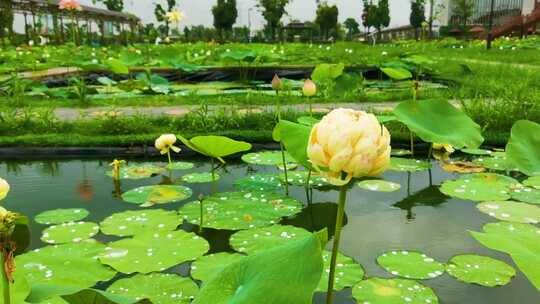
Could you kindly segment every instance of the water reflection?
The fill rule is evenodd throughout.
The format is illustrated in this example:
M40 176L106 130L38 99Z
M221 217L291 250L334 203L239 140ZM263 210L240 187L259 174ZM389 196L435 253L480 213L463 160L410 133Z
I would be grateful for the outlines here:
M410 194L409 187L407 197L393 205L394 206L406 211L407 211L407 219L411 221L415 219L415 213L413 212L413 208L419 206L430 206L435 207L444 203L450 198L439 191L439 185L431 185L423 189L412 194Z
M332 203L315 203L307 206L302 212L291 218L283 219L280 224L287 225L291 225L303 228L312 232L319 231L325 228L328 230L329 239L333 237L335 233L336 217L338 204ZM348 221L346 213L345 214L343 225L345 227Z

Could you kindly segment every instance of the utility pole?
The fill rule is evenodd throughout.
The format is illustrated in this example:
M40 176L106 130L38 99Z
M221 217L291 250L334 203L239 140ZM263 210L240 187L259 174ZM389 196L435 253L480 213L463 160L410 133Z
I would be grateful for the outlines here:
M487 45L487 50L490 50L492 47L493 34L492 31L493 27L494 9L495 0L491 0L491 4L488 25Z

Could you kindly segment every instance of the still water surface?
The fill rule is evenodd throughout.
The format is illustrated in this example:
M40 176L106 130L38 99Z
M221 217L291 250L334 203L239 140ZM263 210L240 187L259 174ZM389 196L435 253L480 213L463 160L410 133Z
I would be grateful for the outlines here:
M471 253L489 256L503 260L517 268L507 255L484 248L469 235L469 230L480 231L484 223L497 221L476 210L475 203L444 197L437 188L444 180L455 177L435 165L430 175L427 171L413 174L389 172L383 178L403 185L401 190L393 193L381 193L369 192L353 186L350 192L346 210L347 223L343 230L341 252L352 257L363 266L368 276L390 277L375 261L376 257L386 251L397 249L423 252L442 262L446 262L454 255ZM137 210L138 206L126 203L117 197L112 179L105 175L110 160L88 160L34 161L5 161L0 164L0 176L9 181L13 188L5 202L7 208L27 215L31 218L43 211L59 208L86 208L91 212L88 221L99 222L113 213L128 210ZM461 283L446 274L438 278L421 282L434 289L443 304L535 304L540 303L540 294L520 271L510 284L497 288L490 288ZM318 230L326 225L332 225L335 209L331 204L316 204L295 218L286 220L286 223ZM234 191L232 184L235 179L256 173L278 172L271 168L250 166L240 163L232 163L219 173L222 177L218 184L219 192ZM213 252L228 250L227 241L228 234L213 230L203 232L203 236L209 241ZM139 186L171 182L170 177L159 176L137 181L122 180L121 188L124 192ZM41 230L46 227L32 222L32 249L46 246L40 239ZM323 192L315 191L314 202L319 203L335 202L337 195L336 191ZM186 185L192 189L195 197L202 193L209 194L211 189L209 184ZM336 304L353 304L349 289L338 294ZM293 187L291 196L305 202L304 188ZM208 172L209 164L198 161L195 168L189 172ZM175 210L188 201L158 207ZM317 294L313 303L324 304L324 295ZM171 180L179 179L186 171L174 171ZM186 275L186 267L177 267L171 271ZM107 241L107 237L98 234L98 240ZM146 160L130 161L134 163Z

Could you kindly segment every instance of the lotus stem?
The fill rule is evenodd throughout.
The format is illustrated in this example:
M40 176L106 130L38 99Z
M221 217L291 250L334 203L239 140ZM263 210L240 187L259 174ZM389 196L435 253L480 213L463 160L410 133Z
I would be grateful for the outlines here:
M213 195L216 191L216 183L215 166L215 161L213 157L211 159L211 173L212 183L211 192Z
M204 209L203 202L204 204L204 199L200 199L200 217L199 230L199 234L202 233L203 228L204 214Z
M310 191L310 182L312 174L312 170L310 169L308 172L308 174L305 185L306 196L307 200L307 204L310 205L312 201L311 202Z
M313 107L311 97L308 97L309 111L311 119L313 116Z
M167 151L167 154L169 165L172 165L172 163L170 149Z
M344 218L347 193L347 185L343 185L345 186L341 186L339 195L338 208L336 218L336 222L334 239L333 243L328 285L326 304L333 304L333 295L335 276L335 272L337 257L339 249L341 236L341 232Z
M285 188L286 196L289 196L289 188L288 175L288 171L285 153L285 150L282 142L280 142L280 146L281 150L284 173L285 177Z
M414 158L414 136L412 131L409 132L410 138L410 146L411 154Z
M2 283L3 297L3 303L6 304L11 304L10 287L10 282L8 276L6 272L6 256L5 249L3 248L0 253L0 269L1 267L0 274Z

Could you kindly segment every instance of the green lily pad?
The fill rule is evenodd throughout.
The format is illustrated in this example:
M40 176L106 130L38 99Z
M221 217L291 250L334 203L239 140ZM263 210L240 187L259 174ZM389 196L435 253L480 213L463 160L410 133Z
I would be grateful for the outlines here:
M192 196L192 190L186 187L182 186L160 185L153 186L145 186L134 189L124 193L122 197L123 200L130 203L141 205L141 207L146 207L161 204L166 204L181 201Z
M50 225L60 224L75 221L79 221L85 218L89 215L89 211L85 209L77 208L72 208L68 209L61 209L49 210L41 213L36 216L34 220L39 224Z
M517 200L523 202L534 204L540 204L540 189L525 187L516 187L512 190L511 195L512 199Z
M438 304L438 299L433 290L415 281L403 279L394 279L370 278L355 285L352 290L353 297L359 303L395 304L405 303L416 304Z
M53 244L57 244L68 243L72 242L77 243L91 238L96 235L99 231L99 227L97 224L90 222L71 222L58 225L51 226L43 230L41 240L46 243Z
M515 123L511 131L511 136L506 148L508 159L511 164L516 167L522 172L530 176L540 175L540 124L531 121L521 120Z
M478 173L474 174L465 175L456 180L447 181L443 183L440 189L443 193L452 197L468 200L477 201L504 201L510 199L511 195L510 196L511 189L520 183L516 180L507 176L491 173Z
M122 236L120 237L135 235L151 231L174 231L181 223L181 219L176 211L170 211L159 209L154 210L134 211L128 211L112 214L100 223L101 230L104 234L111 235Z
M206 282L226 267L231 264L236 262L245 257L245 256L240 254L232 253L221 252L221 253L212 254L201 257L192 263L191 270L191 275L194 279Z
M193 173L182 176L182 181L189 183L208 183L213 181L213 177L211 173L206 172L204 173ZM220 179L220 175L216 173L214 173L214 177L216 181Z
M488 169L504 171L517 171L515 167L510 163L505 155L494 155L496 156L486 157L480 157L473 160L472 163L483 167Z
M303 205L300 201L277 194L261 192L229 192L225 193L219 193L205 198L203 204L203 227L218 229L239 230L268 226L279 222L282 217L287 217L301 212ZM199 201L193 201L183 206L179 211L180 215L190 223L200 225L201 210Z
M189 304L198 293L198 287L191 279L172 274L153 273L146 275L138 274L133 277L117 280L106 290L110 293L120 295L138 298L144 298L148 299L154 303L167 304Z
M377 263L387 271L393 275L403 277L409 279L430 279L435 278L443 274L445 270L444 264L438 262L432 258L422 253L409 251L392 251L383 254L377 258Z
M410 150L402 149L392 149L391 152L391 156L408 156L412 155L412 152Z
M429 170L431 167L430 163L420 160L413 159L403 158L392 157L390 166L389 170L404 172L413 172Z
M366 190L377 192L393 192L398 191L401 187L401 185L396 183L391 182L382 180L367 180L359 182L356 185L363 189Z
M540 222L540 208L536 206L512 201L501 201L497 202L485 202L477 205L477 207L480 211L498 219L504 221L511 222L532 224L536 224Z
M162 174L166 172L165 168L151 164L144 164L142 165L138 165L122 166L120 169L120 173L119 175L120 179L131 179L135 180L149 178L153 176ZM107 174L108 176L112 177L112 171L108 171Z
M327 178L319 175L313 171L310 177L309 172L305 171L300 171L298 172L288 172L287 178L290 185L304 187L306 183L308 177L309 175L309 182L310 186L316 188L320 188L329 186L333 186L329 182ZM285 177L283 173L280 177L282 182L285 182Z
M533 176L524 181L523 184L530 187L540 190L540 176Z
M264 151L262 152L243 154L242 159L245 163L257 165L274 166L283 165L283 157L281 151ZM286 163L293 163L296 161L287 153L285 153L285 159Z
M424 141L430 143L444 143L449 144L458 149L467 148L477 148L483 143L484 139L481 133L481 127L462 111L458 109L447 101L440 99L435 100L411 101L402 102L394 109L394 114L398 120L406 125L409 129L420 137Z
M147 273L164 270L179 264L196 259L204 254L208 251L209 247L208 243L203 239L193 233L188 233L181 230L168 232L166 231L150 232L136 235L132 238L119 240L108 244L107 248L100 254L99 259L104 265L109 265L120 272L128 274L136 272Z
M31 285L44 284L74 286L82 289L91 287L100 282L107 281L113 278L116 272L100 263L95 257L105 249L105 245L101 244L94 240L88 240L78 243L73 243L43 247L21 255L16 257L17 272L22 273Z
M226 267L204 284L193 304L205 304L250 303L265 304L288 303L311 303L314 291L320 279L323 266L320 238L326 240L327 236L321 236L312 234L306 237L244 258Z
M479 149L462 149L461 152L472 155L491 155L493 152L491 150L481 149L477 148Z
M282 245L288 242L292 242L310 235L310 232L304 229L292 226L274 225L272 226L240 231L233 234L230 238L230 243L233 249L239 252L247 254L252 254Z
M338 253L336 264L336 270L334 286L334 291L339 291L345 288L354 286L358 282L362 281L365 273L361 265L356 262L351 258L340 253ZM329 273L330 269L331 255L331 251L323 251L323 255L324 267L322 276L317 288L316 291L322 292L326 292L328 288Z
M504 252L510 255L518 267L535 287L540 291L540 273L537 266L540 265L540 228L528 224L500 222L498 223L489 223L483 226L484 233L476 232L472 231L471 233L474 238L484 246L494 250Z
M189 162L172 162L171 164L167 164L167 169L172 170L188 170L193 168L194 166L194 164Z
M474 255L459 255L452 258L446 267L446 271L453 277L462 282L477 284L488 287L507 285L516 274L515 269L503 262L489 257Z
M254 174L235 180L233 186L234 184L235 189L242 191L274 191L284 188L280 180L278 175L274 174Z

